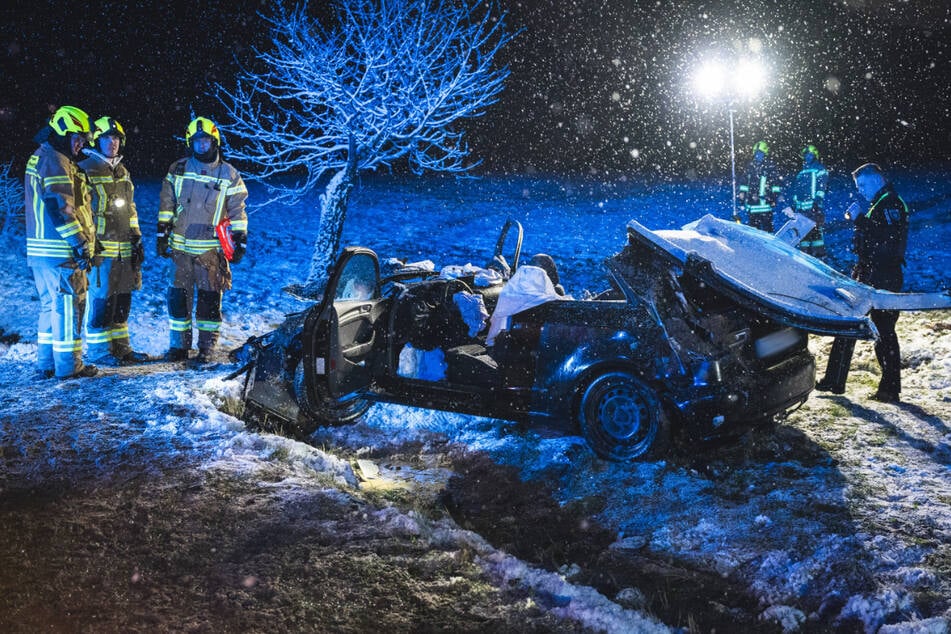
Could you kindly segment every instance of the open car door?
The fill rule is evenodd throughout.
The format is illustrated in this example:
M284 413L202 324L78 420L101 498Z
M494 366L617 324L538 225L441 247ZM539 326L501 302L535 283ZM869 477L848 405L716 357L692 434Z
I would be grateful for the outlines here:
M302 356L303 382L295 381L299 400L314 415L335 422L334 418L345 418L349 403L363 402L362 398L372 386L372 374L370 369L374 356L382 351L382 336L377 325L388 301L381 297L379 264L376 254L368 249L348 246L340 256L332 273L322 303L309 313L304 323L302 341Z

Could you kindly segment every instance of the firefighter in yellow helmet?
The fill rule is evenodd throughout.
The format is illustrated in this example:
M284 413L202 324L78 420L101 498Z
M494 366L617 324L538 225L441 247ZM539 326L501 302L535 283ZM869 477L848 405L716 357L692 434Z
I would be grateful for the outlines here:
M827 253L824 237L825 212L824 214L825 197L828 185L828 172L819 160L819 152L815 145L807 144L801 151L803 166L793 180L790 195L792 208L787 207L783 211L788 216L792 216L794 211L807 217L815 222L815 226L798 245L799 249L818 258L824 258Z
M130 365L148 360L148 355L134 351L130 344L127 320L130 312L132 291L141 288L141 267L144 257L133 186L128 169L121 163L123 156L119 153L125 148L126 136L122 125L112 117L103 116L93 123L93 147L86 150L87 158L78 164L87 174L92 190L92 209L98 247L91 274L86 329L87 355L99 365Z
M769 147L765 141L758 141L753 147L753 156L747 168L744 179L739 188L738 201L746 212L747 222L750 226L772 233L773 229L773 219L776 203L780 193L780 188L775 168L769 156ZM734 219L740 222L740 217Z
M97 374L97 367L83 364L81 337L88 281L87 276L95 249L95 235L89 203L88 185L84 174L77 164L89 139L90 124L88 115L76 106L61 106L35 137L39 147L28 160L25 172L25 193L27 261L33 272L40 304L37 334L37 356L38 378L58 378L89 377Z
M196 117L186 127L185 140L190 155L173 162L161 187L158 220L157 254L172 259L167 297L170 329L170 344L166 359L173 361L186 361L193 342L193 323L197 330L198 363L211 362L216 349L222 320L221 308L223 291L230 289L232 284L231 264L240 262L246 249L247 219L245 208L247 190L238 171L222 159L220 153L221 136L216 124L208 118Z

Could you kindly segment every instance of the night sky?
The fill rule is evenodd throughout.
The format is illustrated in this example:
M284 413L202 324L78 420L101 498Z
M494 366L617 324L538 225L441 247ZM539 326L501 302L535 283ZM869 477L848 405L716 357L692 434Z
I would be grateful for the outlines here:
M469 127L473 158L482 159L484 171L683 177L722 175L730 169L727 105L702 102L689 89L689 75L705 52L716 51L728 58L758 42L772 71L768 94L752 103L735 106L737 161L745 161L752 143L765 137L781 167L795 170L803 143L816 143L830 168L846 170L867 159L890 165L919 165L945 161L951 154L948 122L951 109L951 9L947 3L921 0L788 0L678 1L589 0L572 2L502 1L510 28L523 30L503 54L512 74L498 103ZM125 124L129 137L125 160L134 174L160 175L185 150L179 139L193 112L217 118L220 109L208 92L214 82L230 83L239 65L253 60L253 47L267 46L269 35L257 11L270 11L264 2L206 0L199 3L38 3L1 10L3 91L0 95L0 118L7 130L0 144L0 160L21 165L34 147L32 138L55 105L75 104L95 117L109 113Z

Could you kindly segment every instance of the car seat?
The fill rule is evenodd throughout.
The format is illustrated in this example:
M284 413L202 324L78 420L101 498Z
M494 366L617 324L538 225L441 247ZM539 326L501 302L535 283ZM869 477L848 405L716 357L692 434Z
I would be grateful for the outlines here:
M411 343L415 348L428 351L437 348L446 348L469 342L468 328L452 298L455 292L469 291L469 287L461 281L453 279L431 279L407 287L397 298L390 328L398 347L405 343Z
M531 258L528 264L532 266L536 266L544 270L551 281L555 291L559 295L565 296L565 291L563 287L560 283L560 279L556 264L554 260L550 255L543 253L538 253Z

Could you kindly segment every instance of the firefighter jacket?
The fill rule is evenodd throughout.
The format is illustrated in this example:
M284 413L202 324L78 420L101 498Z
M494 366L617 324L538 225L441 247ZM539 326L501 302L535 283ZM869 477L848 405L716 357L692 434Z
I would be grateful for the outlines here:
M744 179L739 188L741 195L741 202L749 213L761 213L773 211L775 204L780 192L776 170L771 160L767 157L760 161L754 160L749 163Z
M220 158L212 163L202 163L192 156L178 160L172 164L161 187L158 218L159 234L163 234L170 230L169 243L172 250L195 256L220 248L215 226L227 217L233 232L247 232L247 217L245 209L247 190L241 176L234 167Z
M91 208L96 231L98 257L105 258L132 259L132 240L142 238L134 198L134 189L128 169L120 163L121 157L112 160L93 150L86 150L88 157L79 164L87 176L91 188L92 200Z
M48 142L44 142L29 159L25 171L25 202L27 257L29 266L57 266L74 262L72 249L87 244L90 254L95 253L95 234L89 202L89 192L85 174L72 160L52 147Z
M815 221L819 228L824 224L824 205L826 192L828 184L828 172L818 160L805 165L796 176L792 185L791 197L793 209Z
M853 239L853 250L859 259L852 275L856 280L876 288L896 292L901 291L902 281L902 273L907 243L909 216L908 206L889 184L876 193L867 212L858 215L855 221Z

